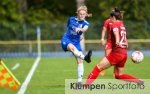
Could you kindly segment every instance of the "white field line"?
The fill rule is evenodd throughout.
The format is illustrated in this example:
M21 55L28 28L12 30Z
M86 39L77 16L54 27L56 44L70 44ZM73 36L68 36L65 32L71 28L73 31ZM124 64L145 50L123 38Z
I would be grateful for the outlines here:
M18 63L16 64L10 69L15 70L21 65Z
M30 71L27 76L20 89L18 92L18 94L24 94L29 83L35 70L38 65L41 58L42 57L37 57Z

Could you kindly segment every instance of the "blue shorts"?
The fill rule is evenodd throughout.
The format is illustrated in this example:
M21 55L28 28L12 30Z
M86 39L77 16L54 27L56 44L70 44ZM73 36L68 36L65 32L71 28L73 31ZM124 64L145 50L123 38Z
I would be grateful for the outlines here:
M80 44L81 43L74 43L72 42L68 39L62 39L61 42L62 49L65 51L68 51L67 47L69 43L73 44L79 51L82 51Z

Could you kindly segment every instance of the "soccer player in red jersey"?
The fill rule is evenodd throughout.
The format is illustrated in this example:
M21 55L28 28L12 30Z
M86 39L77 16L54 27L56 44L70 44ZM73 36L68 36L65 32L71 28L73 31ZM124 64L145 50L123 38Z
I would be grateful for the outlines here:
M107 20L106 18L106 21L104 23L101 35L101 43L104 47L105 45L105 56L107 56L112 50L111 36L111 26L113 22L113 17L110 16ZM123 15L124 11L121 11L117 13L120 13L120 20L124 19L123 18ZM105 71L104 69L101 73L100 71L100 75L103 76L105 75ZM106 30L107 32L107 39L105 44L105 40ZM117 8L113 8L115 9L111 11L117 11ZM114 77L114 74L113 75Z
M104 47L105 45L105 56L109 54L112 50L111 40L110 33L112 22L112 17L109 18L105 20L107 21L104 22L103 29L101 35L101 43ZM105 70L104 70L99 74L102 76L104 76L105 72ZM106 44L104 39L104 37L105 39L106 30L107 32L107 37Z
M112 49L111 42L110 33L112 22L112 17L108 18L104 23L103 28L101 35L101 41L102 45L105 45L105 56L106 55L110 53ZM108 32L107 37L106 44L105 44L105 40L104 39L106 31Z
M100 72L112 66L114 66L115 70L115 78L117 79L124 80L137 83L139 84L143 84L143 81L140 80L130 75L126 74L123 73L123 71L127 58L127 49L128 45L126 35L126 30L122 21L120 20L119 20L121 16L120 17L119 9L118 11L114 11L110 14L113 18L113 22L111 28L111 35L112 51L106 56L95 66L93 70L89 75L86 81L86 84L89 85L97 78Z

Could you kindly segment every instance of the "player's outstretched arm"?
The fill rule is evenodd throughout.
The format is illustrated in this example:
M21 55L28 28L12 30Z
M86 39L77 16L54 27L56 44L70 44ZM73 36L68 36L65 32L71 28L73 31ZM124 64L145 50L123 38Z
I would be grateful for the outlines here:
M88 30L88 26L84 26L83 28L76 28L76 32L86 32Z
M108 28L103 27L103 29L101 35L101 44L104 45L105 45L105 40L104 40L107 29Z

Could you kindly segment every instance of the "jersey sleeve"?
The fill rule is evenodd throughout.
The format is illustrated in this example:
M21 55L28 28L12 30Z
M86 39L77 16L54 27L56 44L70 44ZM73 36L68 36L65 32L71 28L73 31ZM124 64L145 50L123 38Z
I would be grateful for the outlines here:
M112 30L113 32L118 31L119 31L119 30L118 26L114 23L113 25L112 23Z
M109 22L107 19L104 23L103 27L108 28Z
M86 21L85 20L85 25L83 26L90 26L90 23Z

